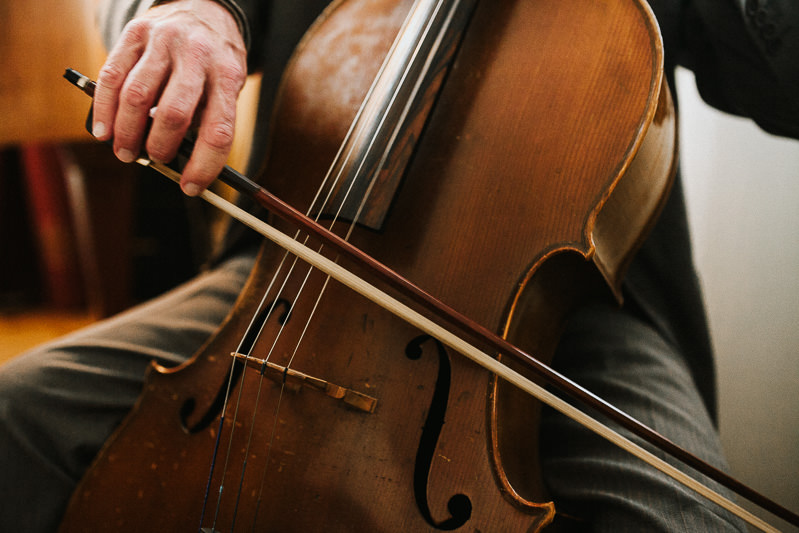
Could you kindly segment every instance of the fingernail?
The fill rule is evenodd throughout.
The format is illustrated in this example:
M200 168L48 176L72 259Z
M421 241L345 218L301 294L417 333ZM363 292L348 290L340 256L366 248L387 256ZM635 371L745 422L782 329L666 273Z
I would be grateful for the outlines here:
M107 129L104 123L99 123L99 122L95 124L94 124L92 129L92 133L94 137L99 138L103 137L107 132Z
M137 158L130 150L124 149L120 149L117 153L117 157L122 161L128 163L132 162Z
M183 185L182 189L186 195L191 196L196 196L200 194L201 190L200 186L194 183L189 182Z

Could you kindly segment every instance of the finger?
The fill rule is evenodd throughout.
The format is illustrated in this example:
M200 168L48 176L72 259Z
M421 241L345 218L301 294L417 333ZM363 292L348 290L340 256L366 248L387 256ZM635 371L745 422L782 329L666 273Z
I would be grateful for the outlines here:
M209 186L217 177L226 163L232 145L233 133L232 122L213 123L203 122L191 156L183 171L181 182L182 189L188 196L196 196Z
M104 141L111 139L119 100L119 93L129 73L139 60L144 52L149 32L147 25L136 22L127 25L120 39L109 54L98 75L93 100L93 113L92 132L94 136Z
M178 67L173 72L158 102L149 134L146 143L146 150L151 159L158 162L167 162L173 159L181 142L192 123L203 95L205 87L205 76L201 68Z
M204 111L193 153L183 172L181 186L186 194L193 196L200 193L218 176L225 164L233 144L236 110L236 101L244 79L243 74L235 72L236 68L228 68L229 76L218 76L211 81L207 104Z
M136 159L141 151L141 147L147 127L151 109L155 104L166 81L169 76L171 64L168 48L160 46L150 46L136 65L130 72L126 79L120 92L118 106L114 124L114 151L119 159L126 162L130 162Z

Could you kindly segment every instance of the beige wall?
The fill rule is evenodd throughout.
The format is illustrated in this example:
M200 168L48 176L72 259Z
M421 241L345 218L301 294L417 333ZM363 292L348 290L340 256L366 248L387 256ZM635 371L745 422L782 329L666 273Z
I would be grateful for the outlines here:
M694 252L702 280L718 362L721 435L734 475L794 511L799 511L799 351L799 142L766 135L751 122L719 113L703 104L697 95L691 73L681 71L677 80L681 109L682 158L687 201L694 242Z

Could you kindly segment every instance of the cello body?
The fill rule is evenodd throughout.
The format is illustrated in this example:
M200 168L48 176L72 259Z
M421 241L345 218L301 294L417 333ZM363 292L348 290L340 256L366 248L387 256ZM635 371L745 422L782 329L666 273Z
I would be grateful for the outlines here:
M217 334L185 364L171 369L152 366L139 402L101 451L72 498L60 531L312 531L539 530L552 521L556 506L547 497L537 464L537 405L493 378L489 373L318 272L296 265L274 246L266 244L239 301ZM383 204L387 214L379 229L355 228L350 241L457 310L545 360L552 355L563 319L581 295L599 286L618 297L622 274L665 200L674 171L675 119L661 70L662 50L654 18L643 1L485 0L477 4L404 170L400 187ZM309 31L287 68L275 106L267 161L260 180L269 190L301 210L308 207L411 3L393 0L335 1ZM245 352L273 366L233 363L232 352ZM247 332L252 321L264 330L258 337Z

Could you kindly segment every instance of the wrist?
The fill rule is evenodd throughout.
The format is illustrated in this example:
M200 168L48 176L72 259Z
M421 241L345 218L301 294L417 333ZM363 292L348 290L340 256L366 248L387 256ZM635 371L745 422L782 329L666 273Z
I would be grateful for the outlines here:
M246 51L249 51L251 42L250 30L248 22L244 12L238 4L233 0L211 0L214 2L225 8L233 18L238 28L244 43ZM172 0L154 0L149 7L153 7L171 2Z

